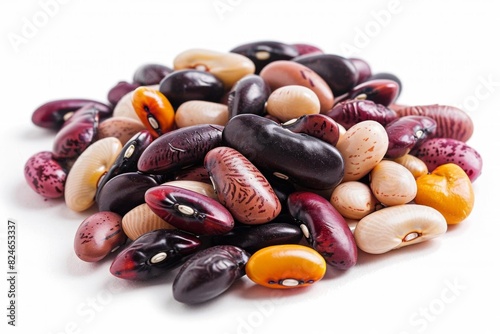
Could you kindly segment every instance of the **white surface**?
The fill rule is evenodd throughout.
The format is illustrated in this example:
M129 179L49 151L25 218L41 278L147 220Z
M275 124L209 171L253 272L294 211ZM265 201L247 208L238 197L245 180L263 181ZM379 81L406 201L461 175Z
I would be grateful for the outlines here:
M346 1L267 1L261 0L121 1L61 1L56 12L44 22L43 8L38 1L2 1L0 5L1 38L2 174L1 192L2 218L0 257L1 276L6 277L6 221L13 217L18 223L18 326L14 329L6 325L7 283L4 277L0 283L1 332L15 333L154 333L181 330L190 333L323 333L327 330L336 333L500 333L497 304L500 299L498 255L498 159L498 125L500 110L500 66L498 9L494 1ZM177 303L171 296L172 275L152 283L133 284L114 278L108 271L110 260L97 264L82 263L73 253L73 238L77 227L88 214L77 214L67 209L61 200L45 200L28 188L23 177L23 165L31 154L52 148L53 133L33 126L30 119L32 111L41 104L52 99L82 97L105 101L108 89L120 80L129 80L138 66L149 61L170 64L177 53L196 46L224 52L240 44L258 40L276 40L290 43L305 42L317 45L327 52L347 56L346 44L359 49L351 55L368 60L374 72L391 71L404 81L400 103L461 105L475 121L476 131L469 143L482 154L484 161L483 175L475 182L476 204L471 216L440 239L379 256L360 255L358 265L344 273L330 269L326 278L309 289L282 293L255 286L246 277L220 298L201 306L191 307ZM8 39L13 34L22 35L26 20L33 22L34 15L42 25L16 49ZM226 4L225 12L217 11L213 4ZM375 14L392 9L390 17ZM372 35L363 38L360 31Z

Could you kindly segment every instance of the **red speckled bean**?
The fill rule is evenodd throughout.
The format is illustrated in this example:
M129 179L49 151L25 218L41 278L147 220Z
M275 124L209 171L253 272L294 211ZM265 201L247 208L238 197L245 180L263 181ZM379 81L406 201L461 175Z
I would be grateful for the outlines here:
M24 175L27 183L35 192L46 198L57 198L62 197L64 193L64 189L67 173L57 161L53 159L53 154L48 151L44 151L35 154L28 159L24 167Z

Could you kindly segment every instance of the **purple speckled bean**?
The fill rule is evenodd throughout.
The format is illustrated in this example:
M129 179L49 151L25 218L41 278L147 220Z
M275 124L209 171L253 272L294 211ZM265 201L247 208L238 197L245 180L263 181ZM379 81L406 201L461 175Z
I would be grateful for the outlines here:
M437 167L446 163L452 163L456 164L462 168L473 182L481 175L483 162L480 154L475 149L463 142L455 139L447 138L433 138L427 140L419 146L420 147L411 153L422 160L427 166L429 171L431 172Z
M341 125L347 130L354 125L362 121L371 120L377 121L379 123L384 126L396 119L398 116L393 110L369 100L347 100L349 101L344 101L337 104L329 111L325 114Z
M46 198L61 198L64 194L64 189L67 173L59 163L55 160L54 160L52 152L44 151L35 154L30 157L25 164L24 169L24 173L25 179L29 186L37 193Z
M282 127L287 129L295 133L303 133L317 138L334 146L336 146L340 135L338 124L332 118L322 114L308 114L310 115L305 115L282 124Z
M432 137L436 129L436 122L431 118L424 116L404 116L387 124L385 128L389 139L389 145L386 153L386 157L391 158L398 158L408 153L428 138Z

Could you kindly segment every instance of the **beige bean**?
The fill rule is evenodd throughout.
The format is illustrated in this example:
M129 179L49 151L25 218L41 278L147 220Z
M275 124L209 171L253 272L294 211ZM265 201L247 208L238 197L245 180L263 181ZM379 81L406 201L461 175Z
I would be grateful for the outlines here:
M146 129L142 122L138 120L132 118L121 116L109 118L101 122L98 126L98 139L109 137L114 137L120 140L123 146L138 132Z
M175 227L171 225L153 212L146 203L144 203L136 207L128 212L123 216L122 223L122 227L127 237L133 240L148 232L160 229L174 229Z
M298 118L307 114L318 114L320 111L320 102L316 94L310 89L306 87L297 85L287 85L279 88L272 92L267 101L266 107L268 114L277 118L282 122L286 122L292 119Z
M195 125L204 124L215 124L224 126L228 121L229 116L228 107L223 104L206 101L192 100L183 103L178 108L175 114L175 122L178 128Z
M408 169L401 165L393 161L387 160L383 160L373 168L370 174L370 187L376 199L386 206L391 206L405 204L413 200L417 193L417 187L416 180Z
M427 166L422 160L415 156L410 154L406 154L406 155L400 157L393 160L394 161L402 165L408 169L411 172L415 179L423 175L428 174L428 170Z
M355 219L360 219L374 211L377 201L371 190L366 184L356 181L348 181L341 184L334 189L330 198L330 202L344 218Z

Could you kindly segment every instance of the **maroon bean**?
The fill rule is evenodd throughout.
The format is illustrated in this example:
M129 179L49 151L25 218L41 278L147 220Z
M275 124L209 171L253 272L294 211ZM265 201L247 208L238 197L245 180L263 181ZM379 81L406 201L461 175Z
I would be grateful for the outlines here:
M228 289L238 279L245 275L245 266L250 256L246 251L237 247L228 245L221 245L208 248L199 252L192 257L182 266L173 283L172 288L174 298L181 303L194 304L205 302L214 298L220 295Z
M401 117L411 115L427 116L435 120L437 124L436 131L434 136L438 138L450 138L465 142L472 136L474 128L472 120L467 113L460 109L452 106L433 104L435 105L410 106L395 108L396 113Z
M133 82L141 86L147 86L159 84L163 78L174 71L171 68L164 65L158 64L145 64L137 68L133 76Z
M404 116L393 121L385 126L386 131L389 139L389 145L385 156L389 158L398 158L408 153L428 138L432 137L436 129L436 122L431 118L424 116Z
M322 114L308 114L287 122L281 125L285 128L295 133L303 133L317 138L333 146L336 146L340 135L338 124L332 118Z
M268 222L274 219L281 212L281 204L268 181L256 167L246 158L240 153L234 149L227 147L218 147L209 151L206 155L204 160L204 164L211 177L219 200L231 213L237 221L247 224L260 224Z
M37 126L50 129L59 130L67 120L71 118L76 111L91 104L98 111L100 120L110 117L114 110L109 106L103 103L94 100L86 99L61 99L48 102L38 107L32 114L32 122Z
M397 115L393 110L369 100L347 100L337 104L329 111L325 114L348 130L352 126L362 121L371 120L376 121L384 126L399 117Z
M139 87L140 85L136 83L129 83L125 81L120 81L108 91L107 98L111 105L116 106L118 102L122 99L123 96Z
M116 213L103 211L105 212L98 212L90 216L83 221L77 230L74 241L74 250L77 256L82 260L88 262L96 262L101 260L126 242L127 238L121 226L122 217Z
M397 83L399 87L399 90L396 99L401 94L403 86L402 87L402 82L399 77L392 73L383 72L379 72L379 73L372 74L366 81L373 80L378 80L380 79L389 80L393 81Z
M299 55L299 56L309 54L324 54L323 50L318 47L317 46L305 43L293 43L295 44L291 44L297 51Z
M166 76L159 84L159 90L169 101L175 110L183 103L192 100L201 100L213 102L220 102L224 94L224 87L223 82L211 73L203 71L187 69L188 70L177 70Z
M230 52L237 53L247 57L255 64L255 74L259 74L262 69L267 65L272 62L280 60L289 60L299 55L298 51L294 46L276 41L259 41L240 45L230 50Z
M61 198L64 194L64 189L67 173L60 163L53 158L52 152L46 151L42 151L31 156L26 162L24 166L24 174L27 184L37 193L46 198Z
M356 85L366 81L371 77L372 73L371 68L368 62L367 63L364 59L356 58L348 58L354 66L356 69L358 73L358 79L356 83Z
M155 213L170 224L182 230L199 235L209 235L226 233L232 229L234 225L234 220L229 211L221 204L215 200L209 197L193 191L169 185L162 185L149 189L144 196L147 204L151 209Z
M423 160L422 161L426 164L429 171L431 172L437 167L446 163L454 163L462 168L473 182L481 175L483 163L481 155L472 147L461 141L450 138L433 138L425 141L415 150L410 153Z
M399 95L399 91L400 89L398 84L396 81L385 79L375 79L366 81L354 87L353 89L343 96L336 99L336 103L338 103L347 100L370 100L378 104L383 104L381 105L387 106L391 105L396 99Z
M325 259L327 263L339 269L345 270L355 265L357 261L357 247L352 233L344 218L335 209L330 202L319 195L309 192L295 192L288 197L288 205L290 213L302 227L307 240L315 250L319 252Z
M115 258L110 267L110 273L119 278L131 280L148 280L162 275L176 268L182 264L201 247L201 241L195 236L191 234L177 230L160 229L145 233L139 237L123 249Z
M164 134L155 140L147 147L139 159L138 164L138 170L145 173L162 174L180 170L182 168L193 165L201 164L206 153L213 148L221 145L222 141L222 131L224 127L217 125L204 124L190 126L177 129Z
M99 113L94 104L88 104L76 111L70 119L64 123L63 127L58 132L54 140L53 147L54 159L72 159L78 157L97 137L97 130L99 119Z

